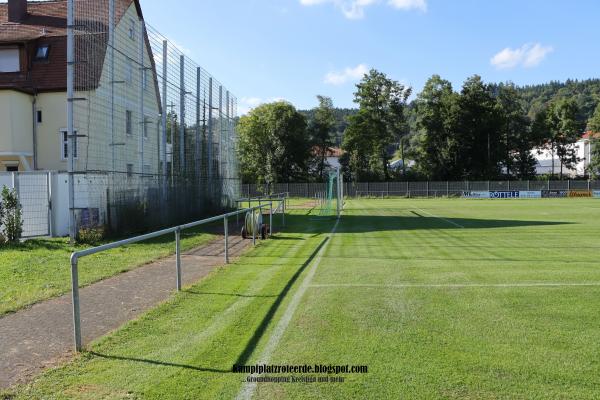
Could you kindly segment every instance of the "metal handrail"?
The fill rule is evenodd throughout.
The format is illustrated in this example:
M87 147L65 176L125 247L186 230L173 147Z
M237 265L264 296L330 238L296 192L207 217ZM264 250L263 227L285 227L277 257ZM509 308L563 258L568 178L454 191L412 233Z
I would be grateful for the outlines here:
M79 251L73 252L70 257L71 267L73 319L75 350L78 352L82 350L81 324L79 298L78 267L79 259L91 255L123 246L140 242L165 235L171 233L175 233L176 255L176 286L178 292L182 287L180 236L181 231L202 225L222 220L224 221L225 250L224 255L226 264L229 263L228 244L228 218L269 207L270 220L269 233L272 234L273 201L280 200L276 199L265 204L264 204L197 221L126 239ZM253 244L256 244L256 228L254 225L253 234ZM276 211L285 202L281 202ZM285 212L285 206L283 206L283 215Z

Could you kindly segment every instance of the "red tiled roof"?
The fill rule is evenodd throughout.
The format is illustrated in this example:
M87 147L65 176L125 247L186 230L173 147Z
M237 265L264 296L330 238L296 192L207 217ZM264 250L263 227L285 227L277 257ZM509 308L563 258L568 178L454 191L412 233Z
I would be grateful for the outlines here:
M335 147L329 147L328 149L327 147L326 157L341 157L344 153L344 152L341 148ZM315 155L320 153L320 147L316 146L312 148L312 153Z
M591 138L596 139L600 139L600 133L595 133L591 131L586 131L582 137L582 139L589 139Z
M37 39L42 37L65 36L66 32L67 2L63 0L58 1L36 2L32 1L28 2L28 12L26 17L21 21L17 23L13 22L8 22L8 4L4 3L0 4L0 42L23 42Z
M0 3L0 46L15 45L22 49L21 54L21 65L27 66L19 73L0 73L0 89L15 89L30 93L48 91L66 91L67 48L66 44L67 0L55 0L53 1L27 1L27 15L18 23L8 21L8 3ZM96 58L97 71L86 71L86 74L78 74L76 66L76 87L97 87L107 46L107 28L101 25L107 25L107 13L99 13L99 21L94 21L94 27L97 34L89 34L76 36L76 47L83 46L87 51L96 52L91 57ZM141 17L141 9L138 0L116 0L116 17L117 22L134 2L138 13ZM33 61L37 47L46 44L50 46L50 53L49 60L45 62L37 62ZM108 10L108 3L104 0L79 0L78 5L88 2L96 8ZM86 20L76 22L85 24ZM77 77L84 77L85 82ZM149 49L148 37L146 41Z

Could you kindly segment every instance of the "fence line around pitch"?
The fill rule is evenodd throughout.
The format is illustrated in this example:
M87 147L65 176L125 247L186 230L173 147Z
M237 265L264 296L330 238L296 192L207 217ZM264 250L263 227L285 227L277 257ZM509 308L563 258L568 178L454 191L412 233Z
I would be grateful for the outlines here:
M224 228L224 260L227 265L229 262L228 244L229 230L229 218L246 213L269 208L270 223L269 234L272 234L272 218L274 211L272 201L265 204L228 213L208 218L198 221L188 223L119 241L71 253L70 262L71 266L73 327L75 350L78 352L83 349L82 343L80 310L78 274L78 263L81 258L116 248L144 241L171 233L175 233L176 277L176 290L180 292L182 285L180 235L182 230L189 229L199 226L223 220ZM256 220L252 217L253 225L253 235L252 239L254 246L256 243Z
M352 198L367 194L386 197L390 196L413 197L451 197L459 196L468 191L525 191L548 190L600 190L600 180L593 180L589 181L583 180L531 180L529 181L457 181L403 182L343 182L342 187L344 196ZM241 184L240 193L246 197L254 197L264 195L270 191L275 192L289 192L289 197L314 198L327 190L327 183L312 183L279 183L268 186L256 184Z

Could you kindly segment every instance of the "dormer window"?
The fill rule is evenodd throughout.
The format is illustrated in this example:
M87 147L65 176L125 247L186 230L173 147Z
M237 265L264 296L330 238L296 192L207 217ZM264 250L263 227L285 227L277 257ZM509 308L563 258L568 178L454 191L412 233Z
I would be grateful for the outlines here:
M49 52L49 45L41 45L37 47L35 55L35 60L38 61L44 61L48 60Z
M0 72L19 72L20 70L19 49L15 47L13 48L4 48L0 47Z

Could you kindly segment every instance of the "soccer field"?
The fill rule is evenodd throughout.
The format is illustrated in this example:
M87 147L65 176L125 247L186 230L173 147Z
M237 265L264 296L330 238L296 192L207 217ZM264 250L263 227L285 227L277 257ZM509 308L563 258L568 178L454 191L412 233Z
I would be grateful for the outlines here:
M318 217L316 210L294 209L287 219L287 229L226 268L222 268L162 306L89 347L91 351L70 364L48 372L30 385L18 388L16 396L26 398L339 398L459 398L486 399L509 398L598 398L600 391L600 274L599 262L600 200L586 199L523 200L401 199L348 200L341 220ZM248 374L231 373L232 365L250 365L258 363L277 365L337 365L368 366L368 373L338 375L344 382L314 383L245 383ZM328 376L308 373L294 376Z

